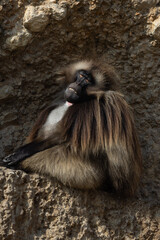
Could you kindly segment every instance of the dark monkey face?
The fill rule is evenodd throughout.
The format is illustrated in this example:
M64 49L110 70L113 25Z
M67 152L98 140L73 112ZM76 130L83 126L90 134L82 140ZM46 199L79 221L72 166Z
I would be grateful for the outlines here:
M86 90L88 87L89 86L94 85L94 79L90 72L89 72L85 70L80 70L76 72L75 78L73 83L69 84L69 85L65 91L65 97L68 102L72 103L76 103L88 100L92 97L90 96L88 96Z

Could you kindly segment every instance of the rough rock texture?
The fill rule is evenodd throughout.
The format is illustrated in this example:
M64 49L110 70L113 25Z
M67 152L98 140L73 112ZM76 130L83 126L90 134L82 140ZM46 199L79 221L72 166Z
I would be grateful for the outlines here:
M144 161L144 172L141 187L135 198L123 201L103 192L84 192L67 188L61 185L54 180L35 175L29 175L19 171L8 170L3 168L0 169L0 239L5 240L54 239L112 239L116 240L143 239L160 239L160 158L160 97L160 4L158 0L68 0L63 1L49 0L44 1L28 0L1 0L0 5L0 111L0 157L4 157L22 143L35 118L45 105L53 100L59 87L55 81L55 72L63 65L68 63L72 59L77 59L81 56L94 54L103 55L109 62L115 66L122 79L122 90L127 100L134 109L136 123L141 143Z

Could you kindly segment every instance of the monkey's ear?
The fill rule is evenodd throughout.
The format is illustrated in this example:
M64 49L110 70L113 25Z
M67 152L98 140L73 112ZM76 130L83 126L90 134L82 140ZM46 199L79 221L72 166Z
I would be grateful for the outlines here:
M103 85L106 91L107 90L119 90L120 88L120 80L119 76L111 66L106 72L107 73L104 73Z
M72 66L68 66L66 67L65 67L56 72L56 83L61 84L67 85L68 84L73 82L74 80L74 76Z
M103 86L103 88L105 91L110 90L116 90L112 87L113 81L112 79L110 82L109 78L108 80L104 81ZM116 88L117 88L117 87L116 86Z
M63 69L60 70L55 73L55 83L59 84L60 85L66 84L66 77L65 70Z

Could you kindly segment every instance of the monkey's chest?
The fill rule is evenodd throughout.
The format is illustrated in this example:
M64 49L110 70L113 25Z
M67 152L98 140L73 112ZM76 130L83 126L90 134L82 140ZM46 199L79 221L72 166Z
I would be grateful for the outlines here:
M69 106L66 103L64 104L53 110L52 110L48 116L48 117L44 125L43 126L43 130L45 134L49 132L55 128L57 123L62 119Z

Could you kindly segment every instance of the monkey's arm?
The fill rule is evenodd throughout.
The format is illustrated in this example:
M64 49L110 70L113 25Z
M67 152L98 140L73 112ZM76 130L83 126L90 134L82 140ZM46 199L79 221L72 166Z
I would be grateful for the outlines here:
M40 152L44 150L52 147L58 144L60 144L60 139L52 137L52 139L49 138L44 140L38 141L34 141L22 146L23 147L18 148L15 152L9 155L2 160L3 166L12 166L16 165L24 160L29 157L33 155L38 152Z
M55 104L43 110L40 114L36 122L33 127L31 132L28 138L27 139L27 144L26 144L19 148L14 152L8 156L5 157L2 161L3 166L12 166L16 165L20 162L33 155L38 152L42 151L55 145L60 143L59 134L57 134L57 130L52 132L51 133L51 137L44 139L40 137L39 138L41 128L42 128L47 118L51 111L58 107L58 103L57 105Z
M17 164L27 158L31 156L37 152L42 151L44 147L44 143L43 141L39 142L34 141L34 142L29 143L17 149L16 151L9 155L5 157L2 161L4 166L13 166Z

